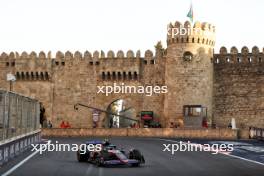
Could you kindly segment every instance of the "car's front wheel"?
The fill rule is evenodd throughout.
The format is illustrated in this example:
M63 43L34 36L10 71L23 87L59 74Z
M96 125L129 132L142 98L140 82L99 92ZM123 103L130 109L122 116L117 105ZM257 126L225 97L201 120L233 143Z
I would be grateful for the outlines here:
M141 163L145 163L145 158L144 157L138 149L134 149L130 151L129 154L129 159L135 159L139 161Z
M95 163L97 167L102 167L103 165L102 159L100 158L96 158Z
M88 158L89 155L85 153L86 154L81 154L80 151L77 151L77 160L80 162L85 162L89 159Z

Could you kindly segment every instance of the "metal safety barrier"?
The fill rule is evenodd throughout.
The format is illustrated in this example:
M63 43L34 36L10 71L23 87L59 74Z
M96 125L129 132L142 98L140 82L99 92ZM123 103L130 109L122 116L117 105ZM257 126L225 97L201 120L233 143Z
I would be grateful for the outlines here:
M17 94L13 92L9 92L4 90L0 90L0 165L8 161L17 155L25 150L33 143L40 141L40 128L39 124L40 112L40 104L37 100L21 95Z
M16 137L12 140L10 140L5 143L0 145L0 166L7 162L11 160L15 157L27 150L31 148L31 144L33 144L38 143L41 139L40 130L37 130L37 131L26 134L19 136Z
M264 128L262 128L250 127L249 130L250 134L250 138L253 139L264 140Z

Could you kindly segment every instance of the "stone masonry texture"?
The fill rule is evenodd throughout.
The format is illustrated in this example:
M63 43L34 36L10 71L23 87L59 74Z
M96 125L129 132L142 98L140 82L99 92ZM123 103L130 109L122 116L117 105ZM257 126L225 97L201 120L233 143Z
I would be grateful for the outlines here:
M69 121L72 127L79 128L92 128L92 110L80 108L77 112L73 109L75 103L80 103L106 110L110 103L118 99L126 100L126 106L134 108L133 117L139 119L140 111L153 111L155 120L161 123L163 127L168 127L171 122L183 122L183 105L201 105L207 108L208 121L222 127L227 127L234 117L239 128L246 128L250 126L264 127L264 54L256 46L250 52L247 47L243 47L240 53L234 46L229 53L226 48L222 47L219 53L214 53L215 35L215 28L211 24L197 22L192 26L188 21L183 24L179 22L170 23L169 27L173 29L188 28L192 31L199 28L203 33L196 33L180 35L175 35L170 31L167 35L167 47L163 48L159 42L156 46L154 53L148 49L143 55L140 51L134 52L130 50L126 52L120 50L116 53L110 50L106 53L97 51L92 52L86 51L82 53L78 51L72 53L68 51L64 53L59 51L53 56L51 52L45 53L26 52L20 53L14 52L0 54L0 89L9 90L9 82L5 79L8 73L14 74L17 80L13 84L13 91L38 99L45 107L47 119L52 121L54 127L58 127L62 120ZM148 96L141 94L111 94L107 96L101 93L97 94L98 86L114 85L123 83L127 86L167 86L168 93ZM99 124L102 128L106 120L106 115L101 113Z

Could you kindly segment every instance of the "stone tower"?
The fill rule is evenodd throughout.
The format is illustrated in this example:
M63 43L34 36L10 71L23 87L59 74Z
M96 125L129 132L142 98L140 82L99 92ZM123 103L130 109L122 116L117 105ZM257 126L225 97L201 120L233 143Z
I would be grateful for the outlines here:
M168 24L167 43L167 52L165 74L165 83L168 87L168 93L165 95L164 110L165 121L167 126L172 122L181 124L185 122L186 108L184 111L185 106L192 107L192 106L197 107L201 106L202 111L207 117L209 121L212 117L213 91L213 50L215 42L215 27L210 24L197 22L193 25L188 21L183 24L177 21L173 24Z

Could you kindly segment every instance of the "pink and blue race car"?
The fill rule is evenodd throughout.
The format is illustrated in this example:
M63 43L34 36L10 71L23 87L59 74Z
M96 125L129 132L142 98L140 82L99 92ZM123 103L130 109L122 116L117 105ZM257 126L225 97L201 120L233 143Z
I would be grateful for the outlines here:
M86 150L85 152L79 152L84 150L82 149L81 151L81 149L77 151L77 158L79 162L87 162L95 164L99 167L102 166L110 166L123 165L135 167L139 167L141 164L145 163L145 161L144 157L140 151L136 149L131 149L127 152L121 149L117 149L117 147L109 142L108 140L103 141L99 141L93 140L95 141L88 141L87 140L86 145L94 144L92 145L100 145L102 146L100 151L90 151Z

